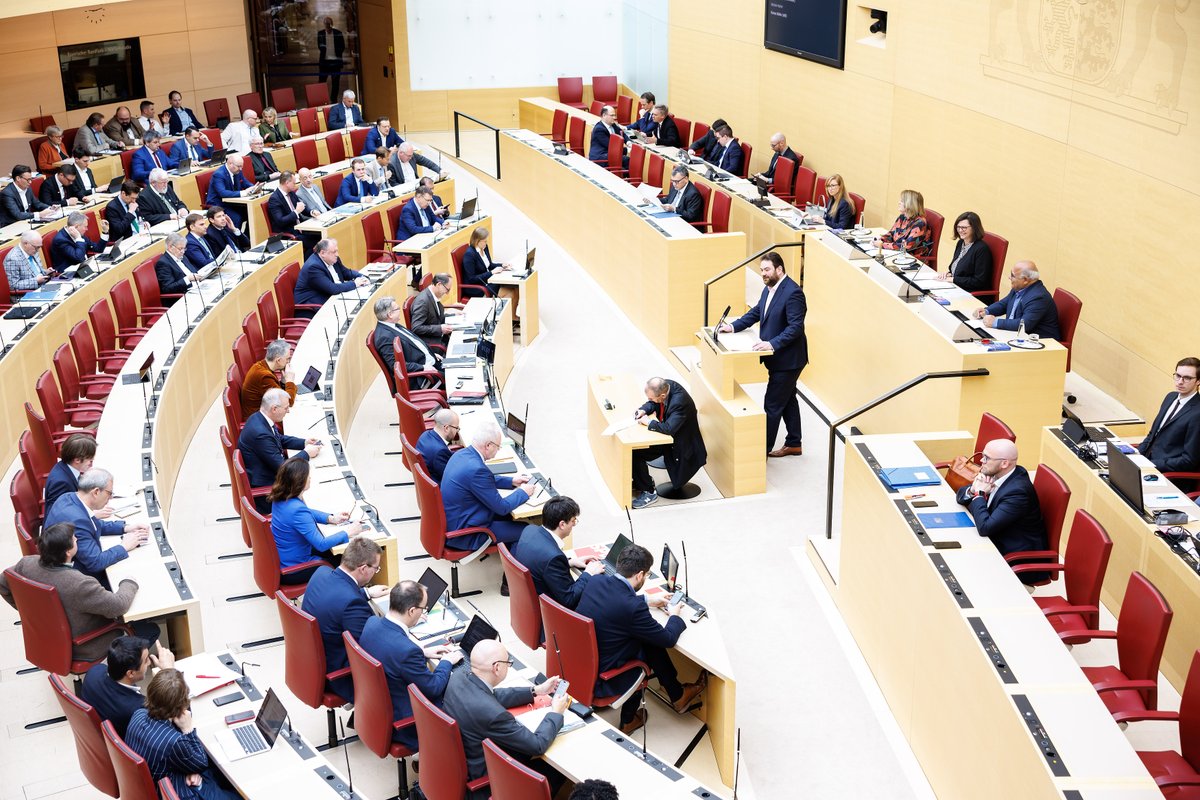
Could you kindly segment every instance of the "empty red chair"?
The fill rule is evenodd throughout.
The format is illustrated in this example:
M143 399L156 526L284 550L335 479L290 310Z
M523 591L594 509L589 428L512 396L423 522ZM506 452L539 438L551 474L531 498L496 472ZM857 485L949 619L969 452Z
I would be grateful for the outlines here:
M692 126L692 122L676 115L671 115L679 132L680 142L688 142L691 135ZM700 122L695 124L699 126Z
M1012 567L1018 575L1023 571L1049 571L1063 574L1064 594L1056 596L1042 595L1033 598L1060 636L1069 631L1071 635L1064 637L1066 644L1081 644L1091 639L1090 632L1098 629L1100 592L1113 544L1106 532L1097 520L1085 510L1077 509L1062 564L1042 565L1029 564Z
M983 243L990 249L992 256L992 289L973 292L973 296L979 297L982 302L989 304L999 299L1000 295L1000 287L1005 275L1005 264L1009 243L1007 239L992 232L984 232Z
M95 709L69 690L58 675L50 674L48 678L57 700L71 728L81 771L94 788L112 797L118 797L118 785L112 762L109 757L101 727L102 723Z
M462 741L457 722L428 700L416 686L410 684L409 691L418 738L425 753L437 753L437 758L427 767L423 762L419 775L419 787L428 800L460 800L469 792L481 791L488 787L489 781L487 774L472 781L467 780L468 773Z
M740 146L743 154L742 166L738 176L744 178L747 176L752 155L753 146L746 142L740 142Z
M201 208L208 208L207 198L208 190L213 174L213 170L206 170L195 174L198 195L200 200Z
M1071 292L1061 288L1055 288L1053 298L1057 312L1060 331L1060 342L1068 351L1067 356L1066 369L1069 373L1071 367L1071 354L1074 335L1081 312L1082 304L1081 300Z
M82 401L77 399L66 401L52 372L44 371L35 382L35 391L44 414L53 431L65 431L68 425L77 428L92 428L98 423L103 409L103 404L95 401Z
M711 189L707 183L697 181L692 183L694 187L702 197L703 203L702 213L699 220L690 224L699 230L704 231L708 230L709 226L708 220L711 197Z
M584 150L584 136L585 122L582 117L572 116L569 121L569 145L571 150L580 155L585 155Z
M329 163L336 163L347 159L345 148L344 136L341 130L327 134L324 139L329 157ZM337 176L340 185L342 176Z
M280 591L274 595L283 633L285 652L285 683L298 700L315 709L325 708L327 715L327 728L329 748L336 747L338 743L335 709L346 704L346 700L335 693L327 691L328 682L350 675L349 667L327 674L325 651L319 624L316 619L295 605Z
M89 380L93 377L111 379L120 371L128 356L128 351L106 349L99 353L87 323L80 321L73 326L68 336L69 343L82 379ZM100 300L89 311L89 318L93 317L92 310L102 326L107 320L106 343L115 341L115 330L112 325L112 318L108 311L107 301Z
M123 175L128 179L131 175L131 170L132 158L136 151L135 149L128 149L121 152L119 157L121 162Z
M138 300L140 314L146 325L151 325L168 310L163 304L162 297L155 270L155 259L148 259L133 269L133 277L134 287ZM167 299L178 299L182 294L167 294Z
M130 748L116 732L111 722L105 720L101 727L106 746L116 777L119 789L119 795L122 800L159 800L158 792L147 763L141 756Z
M867 203L865 197L854 192L849 192L850 197L854 202L856 212L858 216L855 221L856 223L861 222L864 218L865 208Z
M24 405L28 427L33 439L32 443L34 447L42 448L51 453L57 453L67 438L73 433L95 434L91 431L86 430L74 431L55 431L47 420L35 410L30 402L26 401Z
M117 331L123 346L132 349L143 337L149 328L142 323L136 306L132 284L129 280L120 280L109 289L109 296L116 319Z
M243 317L242 329L247 339L250 351L256 361L260 360L265 356L266 340L261 323L256 311L252 311Z
M645 182L660 189L664 186L664 173L665 161L662 156L656 153L651 153L649 157L646 181Z
M217 98L219 99L206 100L202 102L207 120L207 125L211 128L219 128L222 118L227 121L231 119L229 106L226 98Z
M253 110L261 117L263 110L262 99L259 93L257 91L238 94L236 98L239 108L239 116L249 110Z
M729 194L718 189L713 191L712 198L712 215L710 233L729 233L729 220L731 208L731 198Z
M515 760L488 738L482 741L487 776L490 783L491 800L551 800L549 781L542 775Z
M330 101L328 86L325 82L317 82L304 85L306 106L313 108L329 105Z
M365 146L366 139L369 132L369 128L363 127L358 127L350 130L351 150L352 154L358 154L362 152Z
M616 110L618 123L622 125L629 125L632 121L634 99L627 95L620 95L617 100Z
M629 158L629 165L626 179L633 186L639 186L643 181L643 177L645 169L646 154L647 152L643 146L634 142L630 147Z
M360 216L360 222L363 233L366 256L369 262L379 262L396 263L396 253L390 248L401 242L387 237L383 225L383 212L372 212Z
M1200 762L1200 649L1193 656L1177 713L1168 711L1122 712L1114 715L1115 720L1122 723L1147 720L1164 721L1177 721L1180 746L1180 751L1137 751L1138 755L1165 797L1174 800L1196 800L1200 795L1200 773L1196 770Z
M530 570L514 558L506 544L502 543L498 547L504 572L509 589L510 624L520 640L533 651L543 646L542 623L537 591Z
M271 100L271 104L280 115L285 114L296 110L296 98L294 89L291 86L272 89L270 94Z
M110 392L113 385L112 376L91 375L89 380L81 379L75 360L67 343L57 348L52 358L55 374L65 401L87 400L102 404Z
M618 97L618 82L616 76L594 76L592 80L593 98L605 105L616 105Z
M289 601L300 597L306 589L307 583L281 584L280 577L327 564L324 560L316 559L297 565L281 568L277 547L269 521L256 510L253 501L244 495L241 499L241 515L246 524L251 541L253 561L253 571L255 582L261 592L268 597L274 597L278 591Z
M294 300L294 290L300 269L299 263L293 262L284 267L273 281L273 285L280 316L280 325L288 328L300 326L307 327L311 319L295 318L296 306ZM301 309L317 310L319 306L315 304L302 304Z
M560 676L571 683L571 696L586 706L619 707L639 689L643 687L650 672L648 665L638 660L631 660L611 670L600 672L594 623L591 619L561 605L543 593L539 598L546 642L555 642L555 647L546 649L546 669L549 674ZM622 695L599 697L595 695L595 685L598 679L608 681L626 673L633 673L636 679Z
M813 197L816 178L816 172L808 167L797 165L794 169L794 201L797 206L803 206L808 199Z
M315 169L319 164L319 160L315 141L310 139L302 139L297 141L293 144L292 149L296 162L297 168L304 168Z
M555 109L553 113L552 124L552 130L550 135L552 143L567 145L567 127L568 117L567 112L563 109Z
M413 476L419 506L421 511L420 538L422 546L431 557L449 561L451 565L451 596L456 598L480 592L461 593L459 589L458 568L459 563L469 563L482 555L496 552L496 539L488 527L476 526L448 531L440 487L418 463L414 467ZM476 550L451 549L448 545L453 539L474 534L485 534L488 540Z
M609 142L606 169L620 177L628 177L628 172L624 166L624 141L618 136L613 135L609 137Z
M45 450L35 445L34 435L32 431L26 430L21 433L18 442L18 448L23 467L30 476L37 495L43 491L48 474L57 462L56 453L52 450Z
M39 532L44 514L44 505L42 501L42 492L36 487L30 472L24 469L18 469L10 483L9 495L16 516L24 525L31 536Z
M583 84L582 77L561 77L557 79L559 102L565 105L568 105L583 110L587 107L583 102Z
M397 760L399 796L404 798L408 793L406 758L415 752L401 743L392 741L393 732L415 725L412 716L394 721L394 710L387 677L382 664L363 649L348 630L342 633L354 687L355 711L355 729L361 742L381 759L391 757ZM312 627L320 641L319 629L314 619ZM435 770L441 755L439 751L439 758L433 759Z
M343 177L340 173L336 173L324 176L320 180L321 188L327 205L331 207L335 207L337 197Z
M774 173L772 178L771 193L780 199L790 202L794 201L801 206L811 198L811 193L806 197L802 194L798 195L794 193L796 162L789 158L781 156L777 159Z
M248 337L243 333L236 337L232 346L233 358L236 365L243 375L248 374L250 368L259 359L255 357L254 353L251 348Z
M315 108L302 108L297 111L297 120L300 136L304 137L316 135L320 131L317 116L317 112Z
M926 206L924 212L924 216L929 226L932 239L932 245L929 253L924 260L931 268L936 268L940 246L941 236L945 221L944 216Z
M603 108L604 104L597 100L593 100L589 105L588 110L593 116L600 116Z
M271 335L267 337L268 341L280 338L284 339L295 345L303 331L303 327L293 326L283 326L279 318L274 293L270 291L265 291L259 297L256 304L258 316L265 331L270 331Z
M0 268L0 311L6 311L12 307L12 299L14 292L11 290L6 271ZM6 247L0 247L0 264L2 264L4 259L11 250L14 245L10 245ZM23 294L22 291L16 294Z

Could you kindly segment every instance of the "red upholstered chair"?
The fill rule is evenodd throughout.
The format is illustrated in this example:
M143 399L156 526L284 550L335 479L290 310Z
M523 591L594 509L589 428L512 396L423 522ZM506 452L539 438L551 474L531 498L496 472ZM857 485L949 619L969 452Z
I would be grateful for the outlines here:
M1166 711L1123 712L1113 715L1116 720L1123 723L1146 720L1165 721L1177 720L1180 745L1180 751L1138 751L1137 754L1166 798L1174 800L1196 800L1200 795L1200 771L1196 770L1200 762L1200 649L1193 656L1177 713Z
M42 236L42 243L41 247L43 264L48 267L52 266L51 253L51 246L53 238L57 235L58 229L45 232Z
M399 394L393 395L397 408L398 425L401 431L402 437L408 437L412 442L416 442L424 431L434 427L433 419L424 415L427 411L433 409L423 409L412 401Z
M252 496L255 492L249 486L244 467L239 471L234 468L235 459L240 460L240 453L229 433L230 429L227 425L219 427L219 439L229 475L233 507L241 522L242 536L245 544L248 548L252 546L246 522L240 518L241 506L240 500L243 495ZM227 396L228 390L223 390L223 397ZM267 487L261 487L260 492Z
M345 160L347 157L345 149L344 134L340 131L335 131L327 134L324 138L326 144L329 157L329 163L336 163ZM342 176L338 176L339 186Z
M371 212L361 216L360 221L364 238L365 252L369 262L380 262L397 263L396 253L392 250L392 246L400 243L400 241L389 238L383 228L383 212Z
M134 288L137 296L140 313L146 325L151 325L167 312L167 307L163 305L163 300L155 269L155 259L147 259L133 269ZM168 299L179 299L182 294L167 294Z
M73 146L79 130L76 126L72 128L64 128L63 139L64 151L68 153L73 153ZM52 117L47 117L47 119L52 119ZM44 128L40 128L39 130L44 130Z
M662 156L656 153L649 154L646 182L660 189L664 187L664 173L665 161Z
M537 650L544 645L542 633L542 621L537 591L530 570L514 558L506 544L502 543L498 547L504 572L509 588L510 623L514 631L522 642L532 650Z
M729 233L729 220L731 208L731 198L729 194L716 188L712 194L712 215L710 233Z
M81 636L73 637L60 597L55 587L28 579L9 568L4 571L20 619L26 659L33 665L54 675L83 675L93 664L104 662L104 657L94 661L74 660L72 651L74 647L113 632L133 633L126 626L115 621Z
M337 197L343 177L340 173L336 173L324 176L320 180L321 188L327 205L331 207L335 207Z
M132 349L141 340L148 330L148 327L137 312L132 283L128 280L120 280L109 289L109 297L115 314L118 334L123 346Z
M979 297L982 302L989 304L999 299L1001 284L1006 274L1005 269L1005 264L1009 243L1007 239L992 232L984 232L983 242L991 250L993 266L992 288L972 293L973 296Z
M122 172L127 179L131 176L131 165L133 156L136 152L136 149L128 149L121 152L119 157L122 165Z
M179 796L174 787L169 777L163 777L158 783L158 788L160 796L160 800L180 800Z
M286 114L296 110L296 97L294 88L289 86L280 88L272 89L270 93L271 104L279 114Z
M76 399L67 401L52 372L44 371L35 382L35 391L44 414L53 431L65 431L68 425L77 428L92 428L98 423L103 409L103 403Z
M252 185L258 183L254 173L253 166L249 158L245 158L243 162L242 174L246 181Z
M1048 549L1043 551L1022 551L1005 554L1005 560L1010 564L1024 560L1034 559L1060 565L1060 544L1065 515L1071 495L1071 490L1064 480L1052 469L1044 464L1038 464L1033 483L1047 532ZM1017 570L1013 569L1019 572L1033 572L1046 570L1030 569ZM1048 578L1035 585L1043 585L1050 582Z
M627 95L622 95L617 98L616 111L618 124L627 125L632 122L633 114L634 98Z
M559 101L561 104L568 105L583 110L587 107L583 102L583 86L582 77L561 77L557 79Z
M101 727L109 757L115 773L121 800L159 800L157 788L145 759L130 748L116 732L110 721L104 721Z
M512 758L488 738L482 742L487 774L490 784L491 800L551 800L549 781L542 775L518 762Z
M1020 565L1013 568L1014 572L1049 571L1062 574L1065 594L1056 596L1042 595L1033 598L1057 632L1074 631L1075 635L1063 640L1068 644L1080 644L1090 640L1091 636L1081 631L1097 631L1099 622L1099 599L1103 580L1113 545L1112 541L1098 521L1084 509L1078 509L1075 514L1062 565Z
M310 139L303 139L295 142L292 148L297 168L304 168L315 169L319 164L319 160L315 141Z
M989 412L985 412L982 416L974 445L973 454L980 454L987 443L996 439L1006 439L1016 443L1016 433L1001 420ZM940 470L949 468L952 462L939 462L934 467Z
M850 197L854 202L856 212L858 216L855 221L857 222L863 219L863 214L865 213L866 201L865 197L854 192L849 192Z
M816 172L810 168L798 165L794 171L794 204L801 207L813 197L816 178Z
M199 172L195 175L199 199L202 208L208 208L207 198L209 185L213 174L213 170L208 170Z
M592 81L593 99L607 105L616 105L618 98L618 81L616 76L593 76Z
M740 146L743 154L743 159L741 171L737 175L743 178L747 176L752 155L753 150L753 146L746 142L740 142Z
M374 332L373 330L367 334L365 341L365 345L377 364L385 379L389 394L394 395L396 391L395 384L395 377L393 372L387 368L386 364L380 356L374 342Z
M328 88L328 84L324 82L316 82L304 85L305 97L305 103L307 107L314 108L325 106L330 104L330 100Z
M243 317L242 329L247 339L250 351L256 361L261 360L265 354L266 341L260 320L256 311L252 311ZM244 369L244 373L249 371Z
M702 213L699 221L689 223L694 227L703 232L709 228L708 220L711 200L711 189L707 183L697 181L692 184L697 190L702 198L703 204Z
M281 326L289 328L294 327L304 329L312 320L295 317L296 307L294 300L294 292L301 265L297 262L292 262L283 268L273 281L273 285L277 306L279 310ZM316 304L300 304L301 309L317 310L320 306Z
M361 742L381 759L391 757L397 759L399 797L406 799L409 795L406 758L416 752L392 740L394 732L415 725L413 716L394 721L394 710L386 674L381 663L363 649L348 630L342 634L348 658L355 698L355 729ZM320 639L319 629L314 618L311 627L319 643ZM438 753L438 757L432 760L435 768L442 755L438 750L428 751Z
M692 122L684 118L674 115L670 115L675 123L679 133L680 142L685 142L694 141L694 138L698 138L699 134L691 135L692 127ZM700 122L695 124L700 127ZM689 139L690 134L693 138Z
M568 113L563 109L556 109L553 111L552 126L552 130L550 136L552 143L567 145L567 133Z
M94 360L98 371L112 375L119 374L130 354L131 347L122 348L118 341L117 330L108 300L103 299L96 301L88 310L88 321L91 331L86 330L83 322L75 323L69 336L78 363ZM90 353L91 359L83 358ZM94 346L91 339L94 334Z
M262 99L259 93L257 91L239 94L236 98L239 109L239 116L248 110L253 110L261 117L263 109Z
M36 446L33 431L26 430L21 433L18 442L18 449L23 468L29 474L34 488L39 495L43 491L48 474L58 460L54 451L48 451Z
M295 605L280 591L274 595L283 633L285 652L285 681L288 688L299 700L314 709L326 708L328 741L330 749L338 745L335 709L346 704L346 700L335 693L327 691L328 682L350 674L349 667L328 674L324 646L319 625L316 619Z
M620 138L614 135L609 137L609 142L606 169L622 178L628 177L628 172L623 165L624 163L624 141Z
M94 431L88 430L77 430L71 431L55 430L47 419L34 410L32 404L27 401L25 407L28 429L33 437L32 443L34 447L43 448L48 452L57 453L67 438L75 432L94 436Z
M50 674L48 679L58 702L71 728L81 771L94 788L112 797L118 797L118 785L112 762L108 754L101 728L102 722L94 708L69 690L58 675Z
M243 375L248 374L250 367L257 361L251 348L248 337L243 333L236 337L232 346L232 351L234 362Z
M626 179L632 186L638 186L642 184L645 170L646 150L641 144L634 143L630 145L629 158L629 167L627 172Z
M16 513L14 517L14 525L17 535L20 552L22 557L39 554L36 538L38 527L33 524L22 514Z
M413 476L418 504L421 511L420 538L423 548L432 558L450 561L451 567L451 596L455 598L481 593L477 591L463 593L459 591L458 563L470 563L482 555L493 553L497 550L494 535L487 527L477 526L448 531L440 487L420 465L414 465ZM487 542L474 551L453 549L447 546L453 539L472 534L485 534L488 538Z
M692 129L692 134L690 139L685 134L684 130L680 127L680 137L681 141L689 143L689 148L694 143L705 136L710 129L709 125L696 120ZM679 125L679 119L676 117L676 124Z
M230 109L226 98L219 98L216 99L202 101L207 121L207 125L211 128L219 128L221 119L227 120L231 119Z
M552 675L558 675L571 683L571 696L587 706L619 707L635 692L645 684L650 672L648 665L638 660L631 660L614 669L600 673L594 623L591 619L561 605L543 593L539 598L546 641L555 645L546 649L546 671ZM633 671L637 679L623 695L600 697L595 696L595 684L598 678L608 680Z
M394 371L397 391L407 396L419 405L422 401L430 399L437 400L441 404L445 404L446 394L441 375L435 370L409 371L404 356L400 339L396 337L393 341ZM435 384L431 387L419 389L412 389L410 381L415 378L422 378Z
M6 311L11 308L13 294L5 270L0 269L0 311ZM0 247L0 264L3 260L15 245L10 245L6 247ZM22 291L16 294L23 294Z
M364 148L367 136L370 128L362 127L351 129L350 133L351 147L352 154L361 154Z
M1078 635L1085 635L1097 639L1116 639L1119 665L1081 668L1094 687L1112 714L1157 710L1157 682L1159 666L1173 613L1162 594L1137 570L1130 575L1118 619L1116 631L1060 631L1060 638L1066 639Z
M604 104L597 100L593 100L589 105L588 110L591 115L599 117L601 114Z
M265 331L271 331L272 335L268 337L268 341L280 338L284 338L294 346L303 332L303 327L296 325L284 325L280 319L276 303L275 294L271 291L266 291L259 296L256 305L259 318Z
M941 238L945 220L944 216L930 208L926 207L924 211L924 216L929 226L932 239L932 245L928 256L923 260L932 268L936 268L940 246Z
M297 123L299 127L300 136L305 137L315 135L319 133L319 125L317 117L317 110L314 108L302 108L297 111ZM299 156L297 153L297 162L299 167Z
M484 286L479 284L465 283L462 270L462 262L469 245L468 243L463 243L452 251L451 255L459 301L464 297L489 297L489 290Z
M253 557L253 569L255 582L261 592L268 597L273 597L278 591L291 601L303 594L307 584L282 585L279 577L312 567L327 564L323 559L316 559L286 568L281 568L277 547L271 529L269 520L258 513L249 497L244 496L240 498L242 517L247 526ZM234 462L236 471L241 454L237 452Z
M1062 288L1055 288L1053 298L1057 312L1060 331L1060 342L1068 351L1066 370L1071 371L1071 352L1074 335L1081 312L1082 302L1076 295Z
M86 380L81 378L75 360L67 344L63 344L56 349L52 359L56 378L65 401L71 402L84 400L99 404L102 407L113 386L113 376L91 375Z
M569 121L569 146L572 151L579 155L585 155L584 148L584 140L585 122L582 117L572 116Z
M795 174L796 162L790 158L781 156L776 162L775 171L772 178L771 193L780 199L802 205L811 198L795 194Z
M488 788L489 780L486 775L472 781L467 780L467 766L462 741L457 722L428 700L416 686L410 684L409 693L419 742L427 753L437 753L437 758L427 766L423 764L419 776L419 787L428 800L461 800L468 791L478 791Z
M14 475L10 485L9 493L16 517L24 524L28 533L32 536L39 535L41 523L44 516L43 491L36 486L30 472L24 469L19 469Z
M815 186L814 193L811 199L814 203L823 207L827 204L827 198L825 198L825 191L827 180L827 176L818 176L815 182ZM797 203L803 198L798 198Z

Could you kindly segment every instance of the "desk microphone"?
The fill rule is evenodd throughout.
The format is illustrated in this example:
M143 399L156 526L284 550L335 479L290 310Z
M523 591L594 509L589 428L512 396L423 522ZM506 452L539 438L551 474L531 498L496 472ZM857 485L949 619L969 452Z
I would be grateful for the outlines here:
M241 678L245 679L246 677L245 668L248 666L256 667L260 667L261 664L250 662L243 661L239 662Z
M490 625L492 625L487 617L473 602L469 600L464 601L477 613ZM557 642L556 644L556 653L557 651ZM493 630L495 627L493 624Z
M737 729L735 749L735 775L732 788L733 794L733 800L737 800L737 794L738 780L740 769L740 736L741 732L740 727Z
M625 509L630 532L630 541L632 545L636 543L634 536L634 527L632 523L632 520L629 507L627 505Z
M686 542L684 539L681 544L683 559L684 574L683 589L684 597L688 599L689 595L688 589L690 585L688 567L688 559L686 551Z
M179 345L174 333L172 324L170 318L170 314L169 310L163 316L167 323L172 344L172 354L178 353Z
M344 721L339 717L339 723L341 731L345 761L348 783L348 794L342 796L352 799L354 797L353 780L349 755L349 748L345 746L346 738ZM401 787L402 791L408 787Z

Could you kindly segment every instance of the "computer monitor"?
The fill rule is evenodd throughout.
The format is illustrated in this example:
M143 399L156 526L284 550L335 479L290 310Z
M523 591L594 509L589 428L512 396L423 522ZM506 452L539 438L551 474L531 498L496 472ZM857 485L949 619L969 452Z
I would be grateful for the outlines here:
M474 215L477 202L476 196L463 201L459 215L461 219L466 220Z
M476 357L481 359L489 365L494 364L496 352L496 347L494 342L481 336L477 341L476 352Z
M679 562L674 555L669 546L664 545L660 566L660 570L668 584L669 590L673 592L676 589L679 566Z
M528 418L528 404L526 410L526 420L521 419L511 412L507 414L506 426L509 436L518 448L524 449L526 434L526 421Z
M1136 464L1130 456L1120 451L1116 444L1111 444L1107 449L1108 472L1109 482L1122 498L1139 512L1144 514L1142 474L1141 468Z

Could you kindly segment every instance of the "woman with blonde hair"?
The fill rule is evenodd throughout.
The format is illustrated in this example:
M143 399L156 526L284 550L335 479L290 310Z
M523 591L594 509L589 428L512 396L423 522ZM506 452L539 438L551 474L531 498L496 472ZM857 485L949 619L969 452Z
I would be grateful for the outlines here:
M269 106L264 109L258 129L265 143L278 143L291 139L290 132L286 124L282 121L277 119L277 110L273 107Z
M469 246L462 257L462 283L483 286L487 296L497 296L511 300L514 304L514 320L518 320L515 307L519 297L517 288L513 286L491 284L490 279L495 276L511 270L511 266L492 261L488 244L490 235L487 227L479 226L472 231Z
M849 194L841 175L835 172L826 179L825 190L828 200L824 209L824 221L827 226L835 230L841 230L853 227L857 211L853 198Z
M906 189L901 192L898 207L899 214L890 230L874 241L883 249L903 251L915 258L928 256L932 249L932 232L924 216L923 195L918 191Z

